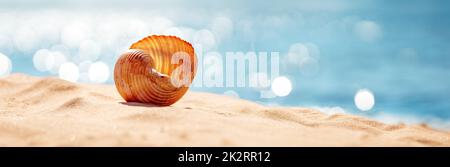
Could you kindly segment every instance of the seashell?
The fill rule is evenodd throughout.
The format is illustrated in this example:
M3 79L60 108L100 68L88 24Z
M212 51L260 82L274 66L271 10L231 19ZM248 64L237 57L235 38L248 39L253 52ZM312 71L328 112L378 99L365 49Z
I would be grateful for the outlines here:
M116 87L121 96L128 102L138 102L149 103L157 105L168 106L178 101L187 91L195 76L196 70L197 59L194 52L194 49L191 44L175 36L170 36L152 35L132 44L129 50L122 54L116 62L114 70L114 79Z

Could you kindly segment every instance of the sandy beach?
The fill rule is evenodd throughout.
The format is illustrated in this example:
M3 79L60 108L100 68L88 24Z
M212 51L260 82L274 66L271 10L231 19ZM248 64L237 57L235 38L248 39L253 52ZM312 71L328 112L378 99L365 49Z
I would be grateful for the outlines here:
M178 102L171 106L163 107L138 103L126 103L119 95L113 85L78 84L65 81L55 78L42 78L29 76L22 74L13 74L6 78L0 79L0 146L450 146L450 133L432 129L425 125L389 125L361 117L343 114L329 115L316 110L305 108L295 108L269 107L241 99L215 94L196 92L189 92Z

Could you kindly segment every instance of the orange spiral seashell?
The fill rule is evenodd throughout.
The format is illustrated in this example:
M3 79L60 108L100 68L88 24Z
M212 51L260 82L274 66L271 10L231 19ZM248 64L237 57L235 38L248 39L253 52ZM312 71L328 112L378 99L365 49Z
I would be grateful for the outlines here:
M179 100L187 91L196 73L196 66L197 60L193 48L191 44L175 36L168 36L152 35L141 40L133 44L128 51L122 54L116 62L114 70L114 79L116 87L121 96L128 102L137 102L150 103L158 105L167 106L172 104Z

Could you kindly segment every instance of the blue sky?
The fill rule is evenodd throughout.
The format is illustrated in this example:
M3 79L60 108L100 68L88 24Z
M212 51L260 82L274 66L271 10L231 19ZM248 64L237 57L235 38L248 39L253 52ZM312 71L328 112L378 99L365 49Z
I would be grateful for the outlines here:
M409 122L428 122L436 125L449 127L450 111L450 36L449 1L333 1L329 0L311 1L271 1L267 2L253 1L225 1L221 2L199 1L55 1L31 1L18 0L0 2L0 52L12 61L12 73L17 72L40 76L58 76L58 68L41 62L37 67L33 59L39 50L41 55L55 53L53 65L64 62L71 62L79 68L80 72L78 82L99 82L112 83L111 74L106 79L90 80L88 67L95 63L95 67L101 71L111 72L116 58L122 52L133 42L149 34L175 34L193 43L202 43L207 51L217 51L221 53L229 51L275 51L280 53L281 65L280 74L286 76L291 80L293 87L292 91L288 96L263 99L259 97L259 92L249 88L193 88L194 90L220 93L231 91L242 98L260 102L269 105L296 106L309 106L337 112L343 111L386 120ZM376 102L372 110L360 113L354 104L355 93L361 89L368 89L373 92ZM302 53L302 48L307 48L308 54ZM105 77L100 73L95 76ZM65 60L61 61L61 53Z

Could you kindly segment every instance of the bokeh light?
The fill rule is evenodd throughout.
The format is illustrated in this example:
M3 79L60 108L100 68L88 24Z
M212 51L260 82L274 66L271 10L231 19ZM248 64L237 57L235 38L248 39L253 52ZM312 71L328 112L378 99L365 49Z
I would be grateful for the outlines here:
M233 35L234 27L233 22L230 18L221 16L223 17L217 17L213 19L210 25L210 28L213 33L214 33L219 40L223 40L228 38Z
M85 60L96 61L99 57L101 53L101 46L94 41L90 40L86 40L81 43L78 51L80 60Z
M51 70L55 62L55 60L53 55L50 50L44 49L40 49L34 54L33 58L33 62L34 66L38 71L45 72Z
M381 27L376 23L377 22L364 20L357 23L356 22L355 28L355 32L358 37L362 40L367 42L371 42L376 40L380 38L382 36L382 32Z
M299 70L301 74L305 75L306 76L313 76L317 75L320 69L319 61L320 59L320 50L318 46L316 44L312 43L293 43L289 48L288 55L287 53L287 58L284 60L287 64L286 68L291 68Z
M61 52L57 51L53 51L52 54L54 59L54 63L50 71L53 74L57 74L59 71L60 66L66 62L67 62L67 59L65 55Z
M76 22L69 24L65 26L64 27L61 33L61 39L62 43L71 48L78 48L82 42L88 39L89 39L91 32L89 25L85 23L80 21L81 22Z
M0 53L0 78L5 77L9 75L12 69L12 64L10 59L5 55L4 54Z
M38 43L40 42L35 31L30 27L28 26L20 26L15 32L15 33L13 37L15 48L16 48L23 53L29 53L33 51L34 49L38 47Z
M362 111L367 111L372 109L375 104L375 98L373 94L370 90L366 89L361 89L359 90L358 90L354 98L354 102L357 108Z
M78 66L71 62L66 62L61 65L59 69L59 78L65 80L72 82L77 82L77 81L79 77L79 70Z
M110 73L109 67L103 62L94 62L96 63L92 63L89 68L88 74L90 81L94 82L95 83L103 83L107 81L109 77Z
M275 78L272 83L271 88L272 92L276 95L281 97L289 95L292 90L292 86L291 82L287 77L281 76L276 78Z
M194 34L193 41L194 46L200 45L201 46L203 50L207 51L212 49L215 47L216 43L215 35L210 31L210 30L204 29L198 31Z

